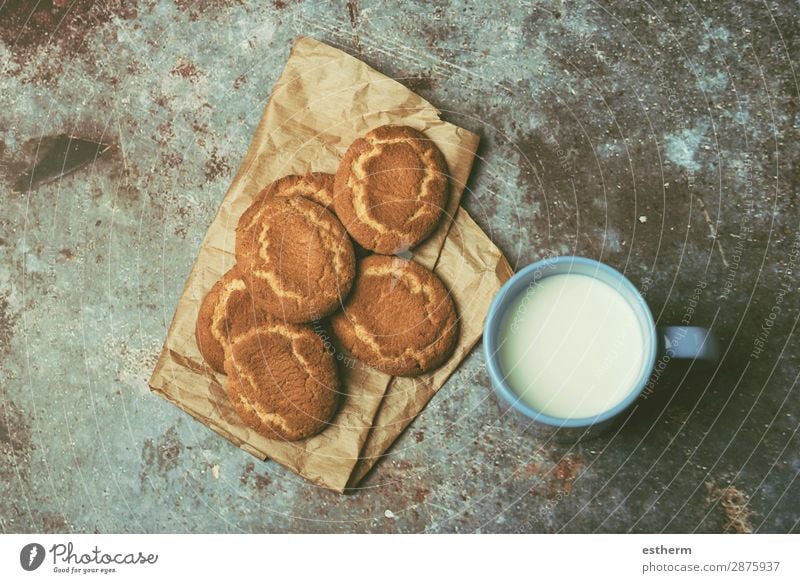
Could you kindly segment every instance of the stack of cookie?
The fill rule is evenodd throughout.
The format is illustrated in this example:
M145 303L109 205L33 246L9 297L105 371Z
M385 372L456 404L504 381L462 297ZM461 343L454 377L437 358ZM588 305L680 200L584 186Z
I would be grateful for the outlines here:
M197 318L196 339L203 357L214 370L227 375L226 393L244 423L268 438L299 440L321 432L331 421L342 393L334 356L314 330L322 329L320 321L328 318L339 347L366 364L390 375L415 376L439 368L454 351L458 330L458 318L448 290L434 273L413 261L399 257L431 234L440 222L448 197L447 171L443 157L433 142L420 132L405 126L382 126L355 141L347 151L335 176L321 173L284 177L267 186L240 218L236 232L236 265L212 287L203 301Z

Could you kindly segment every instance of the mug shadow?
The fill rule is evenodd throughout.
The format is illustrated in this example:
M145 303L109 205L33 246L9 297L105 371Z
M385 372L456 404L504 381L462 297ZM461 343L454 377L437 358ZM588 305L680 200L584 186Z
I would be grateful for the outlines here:
M705 416L718 410L729 396L739 372L732 367L723 367L713 364L673 361L657 379L652 378L654 390L649 394L642 394L629 408L613 419L598 426L572 429L543 428L540 424L532 423L523 431L528 436L566 447L577 444L592 445L621 439L638 443L653 431L655 427L674 420L686 418L691 414ZM731 355L731 361L736 360L736 355Z
M654 389L650 394L642 394L625 414L621 415L615 426L598 438L602 438L609 434L618 433L620 437L643 439L655 426L676 418L685 418L692 413L702 415L713 413L721 407L729 396L743 367L726 363L742 363L745 359L734 353L728 353L725 365L718 363L709 364L700 362L672 361L658 379L652 378Z

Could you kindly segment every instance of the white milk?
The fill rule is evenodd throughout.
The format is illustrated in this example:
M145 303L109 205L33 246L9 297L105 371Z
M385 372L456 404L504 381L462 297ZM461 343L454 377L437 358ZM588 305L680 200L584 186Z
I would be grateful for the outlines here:
M537 411L558 418L580 418L598 415L617 405L629 394L642 369L645 356L645 340L636 314L626 299L610 285L588 276L575 274L563 274L545 277L521 294L510 306L500 328L499 363L508 384L522 400Z

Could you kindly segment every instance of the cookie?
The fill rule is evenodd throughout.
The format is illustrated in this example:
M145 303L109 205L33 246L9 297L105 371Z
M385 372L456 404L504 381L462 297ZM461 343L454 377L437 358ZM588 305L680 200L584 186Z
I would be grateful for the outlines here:
M232 405L244 423L260 434L268 438L294 441L312 436L326 428L336 411L339 401L340 387L334 358L325 348L322 340L310 327L273 321L264 322L231 337L230 349L224 364L227 377L226 392Z
M350 146L341 162L335 177L333 202L336 213L354 240L364 247L381 254L394 254L413 247L431 234L438 224L447 201L448 191L447 169L443 156L432 140L412 127L387 125L376 128L357 140Z
M236 327L249 327L266 316L255 306L241 274L234 267L213 285L201 304L196 321L196 339L198 347L204 359L217 372L224 373L225 352L229 343L229 336Z
M247 220L240 220L236 235L236 256L255 303L265 312L283 321L294 323L305 323L325 316L337 309L350 290L355 273L355 258L352 244L344 228L334 215L317 203L300 196L266 198L255 203L258 207Z
M314 172L303 175L290 175L275 181L262 191L264 197L280 196L285 197L302 196L315 202L332 211L333 200L334 174Z
M272 182L257 194L252 205L247 209L240 219L239 225L250 225L254 219L259 207L258 203L273 197L283 197L302 196L316 202L333 213L333 197L334 175L325 173L313 172L303 175L289 175Z
M374 255L360 261L353 289L341 312L332 317L331 322L334 335L342 346L361 361L385 373L398 376L414 376L437 369L452 355L458 335L458 321L455 306L446 287L434 273L413 261L393 257Z

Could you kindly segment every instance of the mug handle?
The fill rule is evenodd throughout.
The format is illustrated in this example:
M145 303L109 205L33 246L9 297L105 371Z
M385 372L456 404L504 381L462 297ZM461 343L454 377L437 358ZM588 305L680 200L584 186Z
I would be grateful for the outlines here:
M707 328L690 326L664 326L658 328L660 343L660 351L662 355L666 355L671 358L701 361L709 364L718 362L720 357L720 350L718 341Z

